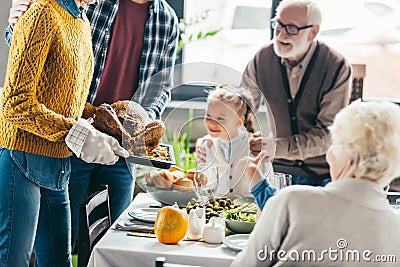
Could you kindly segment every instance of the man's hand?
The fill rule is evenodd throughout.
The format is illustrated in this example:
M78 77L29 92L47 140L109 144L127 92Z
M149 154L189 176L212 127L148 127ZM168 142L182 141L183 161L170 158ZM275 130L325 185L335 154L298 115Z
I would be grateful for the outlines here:
M76 156L89 163L97 163L107 165L115 164L121 156L126 158L130 155L125 149L121 147L116 139L101 132L96 129L85 119L79 119L70 130L65 140L68 147L73 151Z
M252 154L256 156L262 151L266 151L266 158L270 159L274 158L276 146L275 141L271 133L270 135L266 137L261 134L261 132L257 132L253 134L253 138L250 142L250 149Z
M11 9L10 10L9 18L8 21L12 28L14 26L18 20L26 11L29 7L31 3L31 0L13 0Z

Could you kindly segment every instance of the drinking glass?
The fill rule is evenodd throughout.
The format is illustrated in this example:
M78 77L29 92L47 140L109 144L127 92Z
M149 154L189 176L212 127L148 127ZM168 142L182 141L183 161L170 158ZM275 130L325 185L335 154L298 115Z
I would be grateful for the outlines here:
M292 175L284 173L275 172L271 178L270 176L270 184L278 189L282 189L282 188L287 186L292 185Z
M194 178L193 180L194 184L195 192L199 199L202 203L203 207L205 207L207 201L213 198L218 188L219 182L219 176L217 166L214 164L198 164L195 170L194 174Z

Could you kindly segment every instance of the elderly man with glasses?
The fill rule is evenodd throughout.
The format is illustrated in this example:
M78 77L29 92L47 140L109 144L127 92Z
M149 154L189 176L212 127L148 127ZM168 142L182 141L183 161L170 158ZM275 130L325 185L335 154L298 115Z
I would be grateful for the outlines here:
M274 30L274 36L272 43L261 48L247 66L244 72L242 85L250 89L254 94L256 99L260 99L261 93L265 96L274 116L277 133L274 166L273 170L292 174L294 184L324 185L330 181L329 169L325 159L325 155L330 144L328 131L327 127L332 124L335 114L348 104L351 91L351 66L343 56L322 42L316 39L322 19L320 7L314 2L309 0L283 0L278 6L276 15L272 20L272 26ZM266 137L260 136L251 143L252 150L255 155L264 148L272 154L275 148L272 141Z

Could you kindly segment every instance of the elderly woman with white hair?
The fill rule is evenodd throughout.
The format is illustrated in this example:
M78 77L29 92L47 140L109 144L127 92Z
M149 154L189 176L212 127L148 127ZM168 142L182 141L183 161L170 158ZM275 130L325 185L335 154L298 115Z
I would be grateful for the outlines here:
M330 128L332 143L326 157L329 164L332 180L325 188L297 185L287 187L268 200L244 250L238 254L231 266L378 266L399 266L400 254L400 215L389 205L383 187L400 175L400 151L397 147L400 143L400 109L396 104L385 102L358 102L351 104L339 112ZM257 172L257 160L253 160L248 166L246 172L253 174Z

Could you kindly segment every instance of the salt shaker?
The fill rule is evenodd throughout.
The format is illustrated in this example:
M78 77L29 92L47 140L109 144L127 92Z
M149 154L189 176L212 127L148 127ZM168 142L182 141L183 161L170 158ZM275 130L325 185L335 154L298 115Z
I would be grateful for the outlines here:
M203 237L204 241L208 243L215 244L223 243L222 242L225 236L225 223L224 218L215 217L211 217L209 223L204 226Z
M197 240L201 238L203 234L203 231L205 223L205 208L198 208L190 210L189 215L189 224L188 228L187 235L189 239Z

